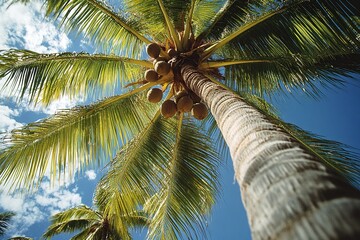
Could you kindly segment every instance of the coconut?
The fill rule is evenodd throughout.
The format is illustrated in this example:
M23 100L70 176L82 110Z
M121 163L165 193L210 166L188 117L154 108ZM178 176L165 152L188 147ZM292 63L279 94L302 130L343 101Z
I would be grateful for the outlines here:
M151 57L153 58L157 58L159 55L161 50L160 46L155 43L151 43L147 45L146 50L147 54Z
M173 116L174 116L177 111L176 105L174 101L170 100L167 100L163 102L161 106L161 113L165 118L169 118Z
M208 111L206 106L202 103L198 103L194 104L192 109L191 112L194 117L199 120L201 120L205 118L208 114Z
M161 89L157 88L153 88L148 91L147 96L148 101L153 103L157 103L162 99L163 93Z
M159 57L153 60L153 65L155 66L157 62L161 61L165 61L167 60L163 57Z
M160 75L165 75L169 73L171 66L170 68L170 64L164 61L158 61L155 65L155 71Z
M150 82L154 82L157 81L159 77L158 78L158 73L153 69L148 69L147 71L146 69L144 76L146 81Z
M189 93L185 90L183 90L179 92L175 95L175 102L178 103L179 99L183 97L183 96L187 96L188 94Z
M178 100L177 105L177 110L181 112L190 112L193 106L193 100L189 97L191 96L186 95L182 97Z
M169 48L167 52L170 58L172 58L176 57L178 54L178 53L175 49L171 48L170 49Z

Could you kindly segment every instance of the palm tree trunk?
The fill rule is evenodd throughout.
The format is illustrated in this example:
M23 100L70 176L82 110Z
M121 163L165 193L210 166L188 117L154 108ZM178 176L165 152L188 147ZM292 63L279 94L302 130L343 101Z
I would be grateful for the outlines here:
M242 197L247 213L253 239L360 239L360 192L349 184L341 177L321 162L304 148L294 139L269 121L255 109L244 102L237 96L212 82L193 66L184 63L180 68L180 72L186 85L199 96L206 103L215 119L229 147L234 167L236 178L240 186Z

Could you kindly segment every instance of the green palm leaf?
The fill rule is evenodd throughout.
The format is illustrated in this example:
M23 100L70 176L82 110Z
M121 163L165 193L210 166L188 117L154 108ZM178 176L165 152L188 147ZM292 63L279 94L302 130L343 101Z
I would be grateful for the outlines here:
M83 33L85 37L93 40L97 46L102 47L102 50L119 53L135 55L140 53L142 47L150 42L142 33L140 24L125 18L126 12L116 12L109 6L102 1L94 0L47 0L47 16L54 16L61 19L62 24L71 31L77 31Z
M196 129L192 122L184 122L180 119L177 124L173 122L173 128L176 128L176 136L171 157L166 165L161 186L159 190L145 205L145 210L152 214L148 235L149 239L163 239L167 238L172 239L187 238L185 239L198 238L204 233L204 214L208 213L214 201L214 197L217 187L217 174L215 170L218 163L215 156L208 138Z
M208 138L201 134L194 134L197 130L189 123L179 129L178 123L174 120L164 120L157 113L147 127L135 138L124 147L114 160L108 174L103 178L97 188L106 194L97 194L96 199L106 204L105 212L110 213L114 212L128 214L132 212L136 203L144 204L147 199L153 195L151 202L146 204L146 211L150 213L159 208L158 204L171 193L168 205L162 210L163 214L151 216L149 237L154 238L165 236L179 236L180 234L191 235L187 228L192 228L194 234L196 230L194 223L201 229L202 214L207 213L213 203L217 184L215 168L217 164ZM168 224L169 231L158 230L164 224ZM177 216L174 207L178 207L182 206ZM178 136L173 135L177 128L180 132ZM173 218L171 223L166 221L167 217Z
M51 218L51 224L43 235L44 238L49 239L53 236L61 233L68 232L73 232L82 229L87 228L92 225L101 221L101 215L92 209L84 205L81 205L56 214Z
M290 93L293 89L301 89L309 95L317 98L321 93L319 86L338 86L343 83L338 76L351 76L351 73L359 71L359 65L355 63L359 53L358 24L353 20L357 10L346 5L347 1L334 3L326 1L311 1L288 1L283 3L279 2L268 5L258 1L251 1L241 4L237 1L228 1L227 4L214 20L212 25L199 37L204 37L208 34L213 37L218 36L219 41L205 50L203 55L207 56L217 50L216 61L224 63L225 69L225 77L228 86L244 91L260 95L264 93L271 95L278 90L285 90ZM243 61L243 63L235 65L225 65L228 60L233 61ZM334 20L325 14L332 12ZM340 22L340 27L333 22Z
M15 213L11 212L4 212L0 213L0 236L4 234L8 228L9 226L9 222L15 215Z
M279 90L286 94L290 94L293 91L300 90L312 97L316 98L321 95L321 87L338 87L345 83L342 77L354 78L354 74L360 70L360 65L356 59L359 59L359 53L346 53L339 55L333 54L328 56L320 54L315 57L296 55L295 54L286 56L285 54L280 58L270 58L263 60L248 60L248 62L245 60L240 64L229 65L225 67L225 84L234 89L259 95L264 94L271 96Z
M143 124L149 121L148 116L151 112L152 106L143 103L142 95L134 94L142 88L139 88L131 93L112 97L92 105L61 111L52 117L30 124L20 129L13 130L9 139L5 139L5 143L9 142L8 148L4 149L0 152L0 182L2 183L10 181L14 183L13 188L20 186L31 187L44 175L49 166L54 181L56 175L66 169L72 175L77 168L92 164L96 161L99 163L103 161L113 154L114 149L118 148L120 144L126 143L129 138L143 127Z
M70 239L75 240L87 239L98 240L108 239L112 240L125 239L131 239L130 233L128 232L128 228L136 225L139 226L145 226L147 218L142 212L135 212L128 216L123 215L120 222L112 221L119 215L115 214L105 214L100 210L95 210L84 205L78 206L53 215L51 219L51 224L43 235L43 238L50 239L55 235L66 233L79 232ZM125 232L118 232L118 226L114 223L123 225Z
M194 27L193 31L195 35L196 36L197 36L204 31L208 24L216 13L221 9L223 2L222 0L205 1L203 0L195 0L194 11L192 21L193 19L193 27Z
M158 186L162 180L159 174L163 169L166 164L168 158L171 154L171 145L173 138L169 122L162 120L158 112L152 119L135 138L126 145L122 149L116 156L111 164L110 170L99 183L95 201L101 202L97 205L106 206L105 212L109 213L116 212L116 208L125 214L130 214L138 204L143 204L147 198L156 192Z
M170 1L166 0L162 1L164 9L169 17L170 22L178 32L185 31L185 21L187 21L189 11L191 11L192 1L194 4L193 13L193 17L192 19L195 27L194 32L199 32L220 7L221 2L220 0L214 1L204 1L200 0L188 1ZM160 42L164 42L167 38L168 32L167 24L160 6L153 1L147 0L134 0L136 1L125 0L126 10L134 15L138 20L143 22L143 28L153 36L153 38Z
M135 17L135 21L142 22L142 30L152 35L152 39L157 41L162 42L167 38L166 35L168 34L166 26L166 23L159 6L155 1L145 0L124 0L124 4L127 12L129 12L134 19Z
M64 95L72 97L92 93L94 97L108 93L114 94L115 91L129 83L143 79L143 74L144 68L151 68L152 64L150 62L121 57L113 55L109 55L97 54L93 55L82 53L41 54L24 50L9 50L0 52L0 77L7 77L6 86L12 89L14 96L18 91L20 99L29 94L29 101L31 102L48 104L52 101Z
M251 14L248 22L241 18L234 26L229 26L231 34L219 41L218 46L208 50L210 52L222 45L223 47L218 53L222 55L229 56L226 52L231 52L235 58L250 58L262 56L278 56L285 51L295 54L305 54L311 56L316 56L316 54L329 55L332 53L339 53L357 50L359 45L359 27L354 18L355 16L359 15L358 9L350 7L348 3L357 3L354 1L335 1L326 0L324 1L288 1L283 4L269 8L273 11L270 15L266 5L262 7L262 12L257 7L255 13ZM272 17L264 19L268 15Z
M204 22L205 28L202 33L197 38L204 39L220 39L222 34L224 30L235 25L244 18L248 11L249 11L248 6L255 1L245 1L231 0L227 0L219 10L210 21Z

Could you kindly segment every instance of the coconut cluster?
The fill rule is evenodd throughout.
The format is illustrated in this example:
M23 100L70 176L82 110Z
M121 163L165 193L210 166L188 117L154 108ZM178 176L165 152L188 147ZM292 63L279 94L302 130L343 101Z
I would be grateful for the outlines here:
M190 112L197 119L201 120L205 118L208 114L207 108L204 104L200 102L201 99L194 93L191 91L182 90L177 92L173 98L164 101L161 106L161 113L163 117L168 118L172 117L178 112L185 113ZM152 43L147 46L146 50L148 55L154 59L153 62L154 69L149 69L145 71L144 77L147 82L154 82L158 81L161 77L169 74L171 70L171 66L168 62L166 58L160 56L161 49L160 46L155 43ZM148 101L153 103L157 103L161 101L163 96L163 91L159 88L153 88L148 91L147 96ZM174 57L178 54L176 50L170 47L167 52L170 59Z
M195 95L184 90L179 92L175 95L173 99L169 99L163 102L161 106L161 113L165 118L169 118L174 116L177 112L184 113L191 112L192 116L198 120L202 120L208 115L208 111L206 106L204 105L206 104L201 103L199 98Z

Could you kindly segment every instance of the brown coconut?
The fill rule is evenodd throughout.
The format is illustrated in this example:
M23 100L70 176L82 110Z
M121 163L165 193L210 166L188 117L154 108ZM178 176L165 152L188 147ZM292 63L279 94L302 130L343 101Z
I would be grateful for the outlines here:
M193 100L189 97L191 96L186 95L182 97L177 101L177 110L181 112L190 112L193 106Z
M162 99L163 93L161 89L157 88L153 88L148 91L147 96L148 101L153 103L157 103Z
M157 62L161 61L165 61L167 60L163 57L159 57L153 60L153 65L155 66Z
M169 118L174 116L177 111L176 105L174 101L171 100L167 100L163 102L161 106L161 113L165 118Z
M208 115L208 111L206 106L204 105L206 104L200 103L196 103L195 105L194 103L192 110L191 109L191 113L196 119L200 120L202 120Z
M144 76L146 81L150 82L154 82L157 81L159 77L158 78L158 73L153 69L148 69L147 71L146 69Z
M178 53L175 49L171 48L170 49L169 48L167 52L170 58L172 58L176 57L178 54Z
M147 45L146 50L146 51L149 56L153 58L157 58L159 56L161 49L159 45L155 43L151 43Z
M169 73L170 71L170 64L164 61L158 61L155 65L155 71L160 75L165 75Z
M187 96L188 94L189 93L185 90L183 90L179 92L175 95L175 101L177 104L181 97L182 98L183 96Z

